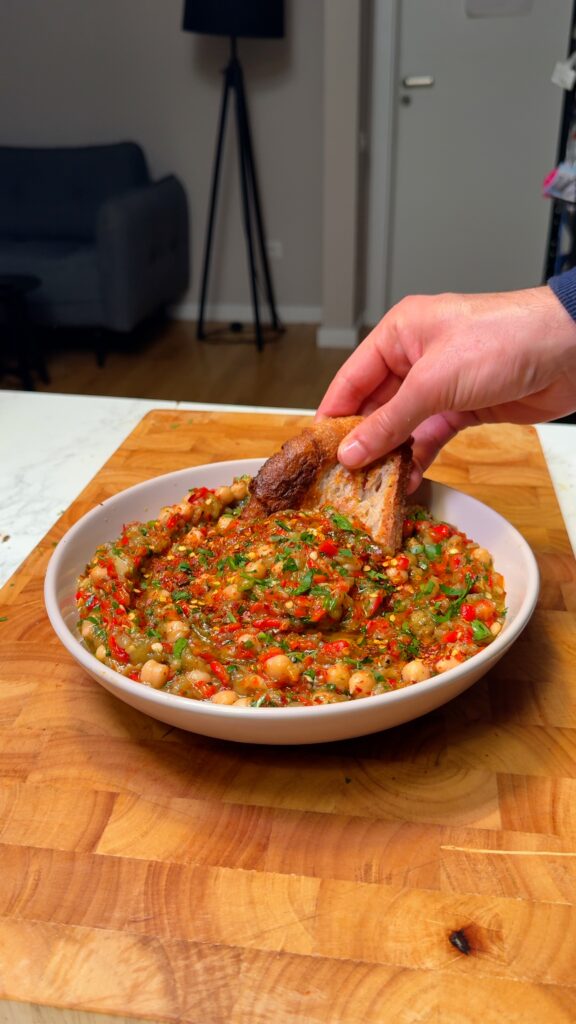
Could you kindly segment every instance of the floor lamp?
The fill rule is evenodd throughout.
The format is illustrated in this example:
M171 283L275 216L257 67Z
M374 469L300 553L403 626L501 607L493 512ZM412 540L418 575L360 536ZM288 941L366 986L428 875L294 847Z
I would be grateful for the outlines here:
M197 332L198 340L206 337L204 327L206 301L226 123L231 100L233 102L236 121L243 220L245 230L256 343L259 351L264 347L264 341L258 294L258 264L262 269L266 297L270 311L272 329L278 332L283 329L277 312L271 275L267 256L262 215L242 67L237 54L237 37L281 38L284 33L283 0L185 0L183 26L184 31L230 36L229 60L224 70L223 88L213 170L203 264Z

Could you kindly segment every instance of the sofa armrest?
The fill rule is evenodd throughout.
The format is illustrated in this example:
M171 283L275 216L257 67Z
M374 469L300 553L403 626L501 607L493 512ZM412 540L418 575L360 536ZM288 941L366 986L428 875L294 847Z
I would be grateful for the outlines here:
M107 327L120 331L130 331L146 317L179 298L186 288L189 280L189 231L187 198L184 189L176 177L168 176L157 182L125 192L103 203L98 213L96 235L103 304Z

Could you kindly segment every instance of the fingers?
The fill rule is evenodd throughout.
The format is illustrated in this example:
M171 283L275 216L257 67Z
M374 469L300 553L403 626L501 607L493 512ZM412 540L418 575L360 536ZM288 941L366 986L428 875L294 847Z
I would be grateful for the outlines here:
M440 451L458 432L466 427L477 425L481 421L475 413L466 412L460 413L435 413L412 430L413 450L413 465L408 485L408 494L413 493L421 482L424 473L436 458ZM379 456L371 456L370 462ZM357 468L346 463L351 468ZM346 438L342 445L346 444Z
M317 416L340 416L354 414L361 410L369 397L374 392L377 381L379 389L385 385L390 372L385 359L378 350L373 335L369 335L343 365L337 373L328 388L317 410Z
M408 493L412 493L420 483L424 472L433 462L444 445L455 436L458 431L468 424L468 416L464 413L461 417L457 414L453 418L448 414L436 414L418 426L413 433L413 468L408 487Z
M435 396L434 389L423 385L416 371L412 371L389 401L364 419L362 423L343 440L338 451L338 458L343 465L351 469L364 466L390 451L408 439L419 424L438 411L433 404Z

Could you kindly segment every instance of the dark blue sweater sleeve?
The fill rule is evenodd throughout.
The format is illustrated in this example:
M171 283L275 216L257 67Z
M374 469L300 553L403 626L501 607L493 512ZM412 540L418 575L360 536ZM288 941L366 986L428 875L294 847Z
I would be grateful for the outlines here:
M550 278L547 283L573 319L576 320L576 267Z

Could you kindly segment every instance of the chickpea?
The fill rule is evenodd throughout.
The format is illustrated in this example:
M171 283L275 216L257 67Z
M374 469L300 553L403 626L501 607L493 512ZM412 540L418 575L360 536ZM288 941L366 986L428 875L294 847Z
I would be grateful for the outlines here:
M104 645L100 644L97 648L95 652L95 657L100 661L104 661L106 657L106 649Z
M215 495L208 495L204 500L203 506L205 510L213 519L217 519L219 517L222 510L222 504ZM202 512L202 503L201 501L199 509L200 515Z
M170 599L170 592L161 588L151 588L147 591L146 600L149 604L155 602L162 603L167 603Z
M81 627L81 636L85 639L87 639L93 635L94 631L94 624L87 620L83 620Z
M167 506L162 508L158 516L158 520L157 521L159 525L165 525L174 513L175 510L170 506Z
M212 703L223 705L231 705L237 703L238 697L236 693L233 690L227 689L225 690L221 690L216 693L210 698Z
M492 556L486 549L481 547L476 547L472 552L472 557L483 563L487 565L491 564L492 560Z
M247 481L243 480L238 480L233 483L230 488L233 500L238 501L242 499L247 496L248 490L248 485Z
M408 580L409 574L407 570L399 568L398 566L389 566L386 570L386 574L387 576L393 584L398 585Z
M257 654L261 649L261 643L256 635L251 633L243 633L237 637L237 643L241 644L252 652Z
M485 598L481 598L474 603L475 616L476 618L482 621L486 621L494 616L496 609L496 605L490 600Z
M267 543L262 543L256 547L255 551L255 555L261 558L264 557L269 557L275 553L274 545Z
M249 697L240 697L235 703L234 707L250 707L252 702L253 698Z
M192 513L192 505L187 500L183 500L183 501L175 506L174 511L181 514L184 520L188 520L191 519Z
M222 591L222 596L230 601L236 601L241 597L241 592L239 587L237 583L232 583L225 587Z
M264 560L260 558L247 563L244 569L246 573L258 579L262 579L265 578L268 572L268 568Z
M205 539L205 532L201 528L194 526L188 531L183 540L191 544L198 544L202 543Z
M251 701L256 695L266 691L268 687L267 681L260 675L256 673L249 673L235 683L236 689L238 693L248 696Z
M184 673L184 677L187 683L194 685L201 683L207 683L211 681L212 677L208 672L198 669L194 669Z
M301 674L301 669L299 665L294 663L285 654L279 654L268 658L265 664L265 673L276 682L280 684L287 684L296 682L299 678Z
M339 702L345 698L336 696L333 692L319 689L314 692L313 701L317 704L327 704Z
M373 673L369 670L359 670L352 673L349 680L348 688L352 697L361 697L369 695L373 690L375 683L375 678Z
M232 490L230 486L223 486L215 489L215 494L216 498L220 501L223 506L229 505L233 499L232 494Z
M431 671L425 663L419 659L414 659L406 664L402 669L401 674L403 681L407 683L417 683L429 679L431 675Z
M140 671L140 681L154 688L158 689L165 685L168 679L169 671L168 665L159 662L154 659L149 659L142 667Z
M328 668L326 672L326 679L327 683L334 686L341 691L347 691L351 673L349 666L343 662L338 662Z
M216 526L218 532L222 533L226 532L234 521L234 517L227 515L222 515L218 520Z
M109 578L106 568L100 565L95 565L89 572L90 579L97 584Z
M190 627L184 622L178 619L171 619L164 626L164 633L167 641L171 643L181 638L188 637L190 633Z
M502 624L500 622L496 621L489 627L491 632L493 636L497 636L500 632L502 628Z
M119 577L123 577L127 576L131 568L129 562L124 558L120 556L114 556L113 561L116 571Z
M459 660L453 657L447 657L439 659L436 663L436 670L440 673L450 670L457 667L462 663Z

